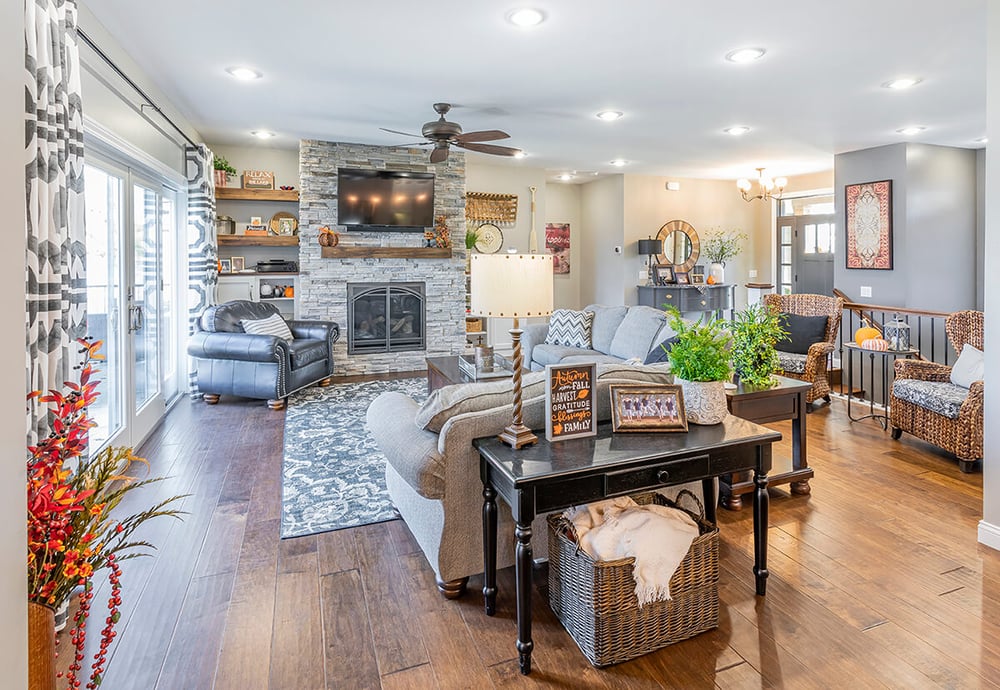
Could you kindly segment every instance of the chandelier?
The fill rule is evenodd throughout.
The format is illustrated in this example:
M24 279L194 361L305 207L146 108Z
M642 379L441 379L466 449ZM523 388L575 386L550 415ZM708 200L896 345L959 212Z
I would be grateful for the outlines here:
M764 175L765 168L756 168L758 175L757 183L758 185L758 193L754 195L749 194L752 187L751 181L745 178L738 180L737 185L744 200L750 202L757 199L767 201L773 198L780 200L784 188L787 184L787 179L783 177L779 177L773 179Z

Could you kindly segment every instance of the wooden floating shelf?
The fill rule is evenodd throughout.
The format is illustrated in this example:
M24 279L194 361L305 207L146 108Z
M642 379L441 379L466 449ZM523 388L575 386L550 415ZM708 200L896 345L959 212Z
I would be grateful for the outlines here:
M299 237L295 236L249 235L220 235L217 237L219 246L257 246L280 247L291 247L299 245Z
M393 247L353 246L337 246L335 247L323 247L320 254L324 258L452 258L452 248Z
M217 199L232 200L265 201L280 201L299 202L299 190L261 190L237 188L217 187L215 191Z

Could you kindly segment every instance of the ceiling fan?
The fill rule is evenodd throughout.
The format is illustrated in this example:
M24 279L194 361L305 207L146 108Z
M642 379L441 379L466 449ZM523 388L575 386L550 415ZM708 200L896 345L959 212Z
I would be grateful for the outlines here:
M453 106L447 103L435 103L433 107L440 117L424 124L421 130L421 135L417 135L381 127L382 131L414 137L422 136L428 140L399 146L434 145L430 157L430 163L437 163L447 160L451 145L468 150L495 155L513 156L520 153L520 149L496 145L479 143L509 138L508 134L499 130L487 130L464 133L460 125L446 120L445 116Z

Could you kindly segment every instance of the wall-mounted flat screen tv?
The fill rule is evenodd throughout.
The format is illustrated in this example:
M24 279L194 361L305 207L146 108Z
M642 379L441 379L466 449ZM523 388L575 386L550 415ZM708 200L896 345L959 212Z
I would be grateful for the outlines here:
M338 225L346 226L347 230L372 230L421 231L434 224L434 173L428 173L378 170L338 169Z

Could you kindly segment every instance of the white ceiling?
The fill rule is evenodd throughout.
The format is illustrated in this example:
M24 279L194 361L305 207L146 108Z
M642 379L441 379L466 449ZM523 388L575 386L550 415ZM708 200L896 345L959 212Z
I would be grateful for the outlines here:
M986 129L986 0L774 0L764 3L723 0L642 0L582 3L577 0L540 0L523 4L477 0L370 0L362 2L307 0L175 0L159 3L82 0L209 143L254 145L250 130L267 129L280 135L266 145L293 148L299 138L391 145L412 141L380 131L379 126L413 133L436 116L430 105L440 100L457 105L448 116L467 131L498 128L512 136L496 143L522 148L530 155L522 161L470 153L489 162L567 170L732 179L755 175L754 168L766 165L769 174L787 176L832 168L832 154L903 141L897 129L914 124L927 128L910 141L976 148ZM531 30L519 29L504 21L508 10L525 4L544 10L548 20ZM743 66L724 61L727 51L757 45L769 51L762 60ZM238 82L223 70L232 65L249 65L265 75L255 82ZM907 91L892 91L879 85L903 74L920 77L923 82ZM624 111L624 118L607 124L594 117L603 108ZM753 129L738 139L722 132L736 123ZM623 169L609 165L616 157L630 161Z

